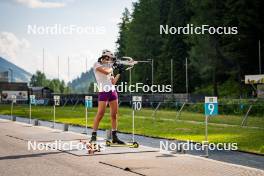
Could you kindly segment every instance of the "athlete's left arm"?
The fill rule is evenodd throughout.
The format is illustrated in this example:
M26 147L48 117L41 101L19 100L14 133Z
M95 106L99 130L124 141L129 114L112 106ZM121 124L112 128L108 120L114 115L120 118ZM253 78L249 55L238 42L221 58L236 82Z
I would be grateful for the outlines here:
M120 78L120 74L117 74L116 76L111 79L112 84L115 85L119 79Z

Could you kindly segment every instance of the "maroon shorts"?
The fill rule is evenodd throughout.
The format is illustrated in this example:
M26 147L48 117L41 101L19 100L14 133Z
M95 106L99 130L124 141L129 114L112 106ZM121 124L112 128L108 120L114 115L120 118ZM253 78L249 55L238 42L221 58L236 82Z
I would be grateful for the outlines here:
M115 100L119 99L118 98L118 95L116 91L110 91L108 92L99 92L98 97L98 101L110 101L108 102Z

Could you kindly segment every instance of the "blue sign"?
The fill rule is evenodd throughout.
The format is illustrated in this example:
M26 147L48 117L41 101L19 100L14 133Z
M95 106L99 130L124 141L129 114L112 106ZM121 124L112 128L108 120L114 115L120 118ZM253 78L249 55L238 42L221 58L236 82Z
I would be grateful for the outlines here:
M214 116L218 115L218 106L217 97L205 97L205 106L204 104L205 111L205 115L208 116Z
M48 105L49 101L48 99L35 99L35 105Z
M85 107L88 108L92 108L93 107L92 96L85 96Z

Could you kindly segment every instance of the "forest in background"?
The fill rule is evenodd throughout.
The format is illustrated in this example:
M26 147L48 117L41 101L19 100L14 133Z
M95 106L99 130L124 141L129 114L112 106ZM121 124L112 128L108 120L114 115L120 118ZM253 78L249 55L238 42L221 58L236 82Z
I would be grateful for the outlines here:
M214 95L225 97L241 97L250 96L252 89L250 86L245 86L242 81L247 74L259 74L259 48L258 44L260 39L262 49L264 38L263 31L264 17L262 8L264 4L264 1L258 0L225 0L221 1L211 0L140 0L134 3L132 13L125 9L122 16L122 21L119 25L119 36L117 40L117 56L129 56L139 60L154 59L154 84L171 84L170 73L171 75L170 66L171 59L173 59L173 91L176 93L185 93L185 58L188 58L189 91L192 93ZM160 25L179 26L185 27L188 24L193 24L199 26L206 24L212 26L234 26L238 27L238 34L234 35L211 35L207 34L201 35L190 35L164 34L160 35ZM140 82L147 83L151 80L151 64L137 64L132 71L132 83ZM123 81L129 81L129 76L127 72L122 78Z
M188 84L189 93L204 95L214 95L222 97L238 98L241 97L251 97L253 88L248 85L244 85L244 76L250 74L259 74L259 40L261 43L261 51L263 51L264 32L264 12L260 8L264 5L264 1L258 0L225 0L221 1L211 0L140 0L134 3L131 13L125 8L119 25L119 36L116 42L116 53L117 57L128 56L132 57L136 60L143 60L154 59L154 84L171 84L171 58L173 61L173 93L186 93L186 66L185 62L187 57L188 63ZM238 34L234 35L213 35L205 34L201 35L193 34L188 35L168 34L160 34L160 25L174 27L184 27L188 24L192 24L195 26L208 25L216 27L221 26L232 27L234 26L238 28ZM56 89L55 92L87 93L92 91L91 84L95 81L92 69L83 74L66 85L55 80L45 82L45 86ZM151 65L148 63L142 63L136 65L132 70L132 84L139 82L147 84L151 84ZM129 72L125 72L121 77L121 81L129 82ZM264 68L264 59L262 62L262 68Z
M90 70L84 73L84 72L78 77L67 84L62 80L56 79L48 79L45 74L40 71L36 71L36 73L32 75L31 79L30 80L30 86L36 87L39 86L43 87L47 87L53 90L54 93L66 93L64 94L71 93L82 93L93 92L93 84L95 81L94 74L91 68Z

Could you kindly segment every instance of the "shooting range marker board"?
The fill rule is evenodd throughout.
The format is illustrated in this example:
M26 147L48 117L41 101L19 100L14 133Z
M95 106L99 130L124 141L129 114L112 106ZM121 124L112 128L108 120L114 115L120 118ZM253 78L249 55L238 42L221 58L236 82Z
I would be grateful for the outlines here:
M214 116L218 115L218 102L217 97L205 97L205 102L204 106L205 110L205 115L208 116Z
M85 96L85 107L88 108L92 108L93 106L92 96Z
M133 96L132 99L132 105L133 109L138 111L139 110L142 108L142 96Z
M55 106L59 106L60 104L60 96L56 95L54 97L54 104Z

